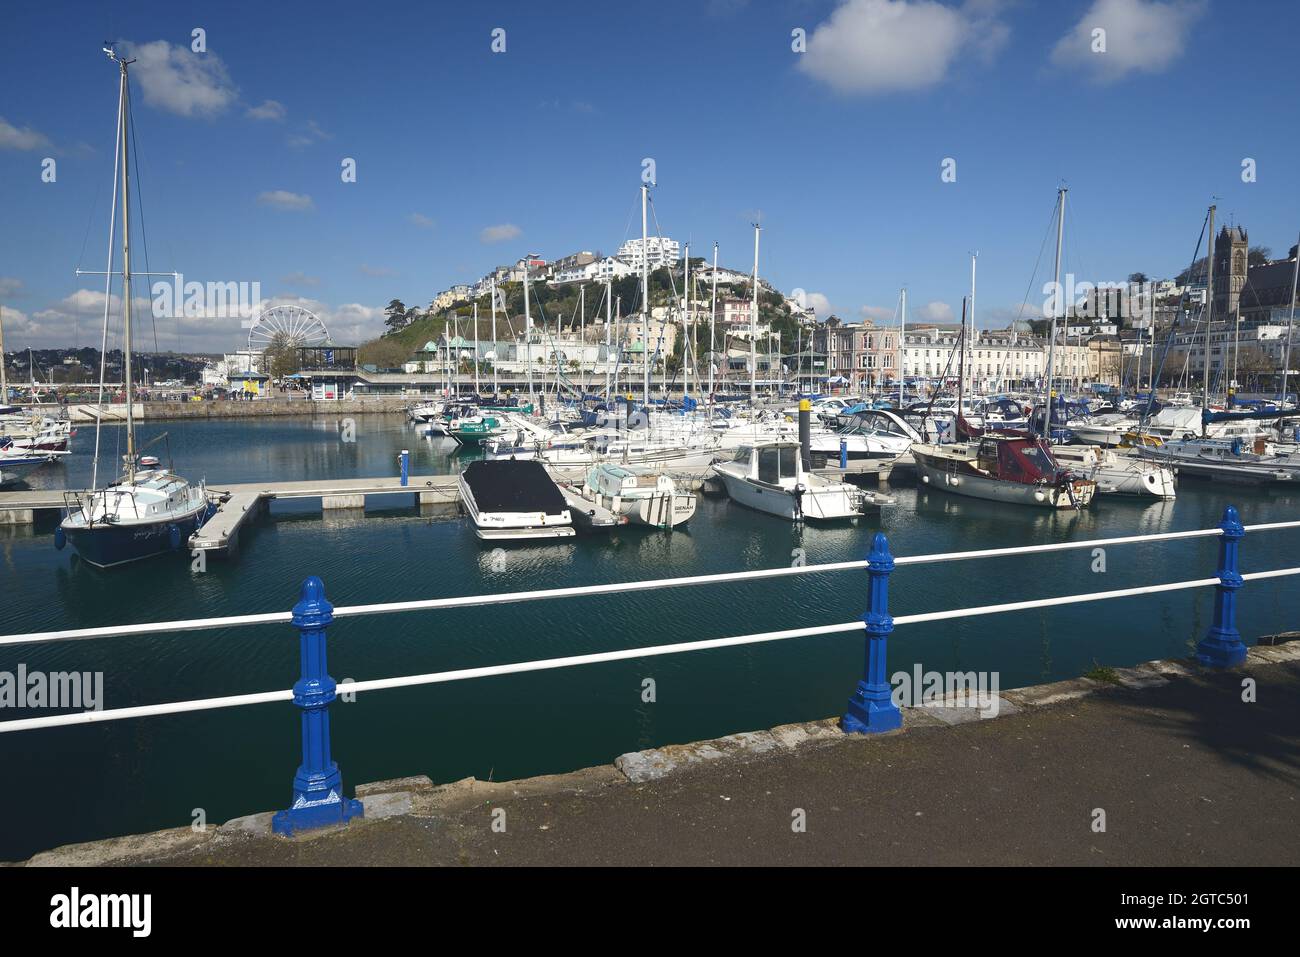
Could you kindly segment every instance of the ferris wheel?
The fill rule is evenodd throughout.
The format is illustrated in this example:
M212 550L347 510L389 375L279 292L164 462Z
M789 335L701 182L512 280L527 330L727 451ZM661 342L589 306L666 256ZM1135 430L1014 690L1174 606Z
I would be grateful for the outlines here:
M248 337L248 347L250 351L264 351L274 343L282 343L297 347L329 344L330 339L328 331L322 320L307 308L293 304L278 304L264 308L251 322Z

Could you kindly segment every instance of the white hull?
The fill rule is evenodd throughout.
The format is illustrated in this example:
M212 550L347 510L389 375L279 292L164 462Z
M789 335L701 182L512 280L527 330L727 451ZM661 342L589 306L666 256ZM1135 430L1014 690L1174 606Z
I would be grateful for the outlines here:
M722 466L714 470L723 482L730 498L740 505L790 521L805 519L825 521L843 520L860 516L863 512L855 506L848 491L834 483L832 488L815 490L808 488L798 497L787 489L762 483L734 474Z

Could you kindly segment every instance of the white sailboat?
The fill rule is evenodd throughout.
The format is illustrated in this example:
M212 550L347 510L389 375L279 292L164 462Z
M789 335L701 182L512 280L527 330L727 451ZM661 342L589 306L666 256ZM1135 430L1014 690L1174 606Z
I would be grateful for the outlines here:
M126 400L126 451L122 476L106 485L81 494L69 493L67 513L56 532L56 548L70 542L82 559L100 567L114 566L177 550L214 512L203 483L196 485L155 464L155 459L140 460L136 443L132 375L132 305L129 212L129 126L128 67L133 61L122 59L110 45L104 50L119 69L118 127L114 177L114 216L120 186L122 225L122 299L124 315L123 369ZM95 477L98 473L99 446L97 425ZM105 322L107 328L110 298L106 289ZM107 285L111 288L112 255L110 251ZM115 224L110 217L110 249Z

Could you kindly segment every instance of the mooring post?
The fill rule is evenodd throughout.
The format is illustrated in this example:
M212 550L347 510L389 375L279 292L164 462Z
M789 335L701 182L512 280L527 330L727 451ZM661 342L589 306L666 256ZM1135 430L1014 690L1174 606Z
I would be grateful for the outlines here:
M887 672L887 640L895 625L888 611L888 594L889 576L895 567L886 536L878 532L874 537L868 559L869 593L868 607L864 617L866 638L864 677L859 682L841 722L841 729L848 733L868 734L885 732L899 728L902 723L901 711L893 700Z
M847 452L847 440L843 436L840 440L839 455L839 461L841 470L847 470L848 455Z
M1228 505L1220 526L1222 533L1219 543L1217 574L1220 580L1216 588L1213 622L1205 637L1198 643L1196 658L1200 664L1211 667L1226 668L1238 665L1246 659L1247 651L1235 624L1236 593L1245 583L1239 572L1239 544L1245 533L1236 508Z
M405 488L409 483L409 463L410 455L409 450L403 449L400 454L399 458L400 464L400 485Z
M302 762L294 778L292 806L273 815L272 827L275 833L290 836L299 831L344 823L363 814L362 801L343 798L341 773L331 757L329 715L329 706L336 696L336 683L327 673L326 646L327 627L332 623L332 605L325 598L323 582L313 575L303 582L299 603L294 606L292 623L300 632L301 677L294 685L294 702L301 710Z

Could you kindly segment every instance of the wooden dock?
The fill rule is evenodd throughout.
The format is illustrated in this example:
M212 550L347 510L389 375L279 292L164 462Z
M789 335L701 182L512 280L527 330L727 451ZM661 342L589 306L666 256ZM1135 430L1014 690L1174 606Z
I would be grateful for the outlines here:
M456 503L458 495L458 477L453 475L412 476L404 487L398 477L364 478L234 484L207 487L210 499L217 503L217 512L189 541L189 548L205 551L224 551L236 544L239 531L249 519L265 513L271 500L320 498L322 509L364 509L368 496L413 495L419 504L445 505ZM0 492L0 524L32 524L38 511L65 509L65 490L29 490Z

